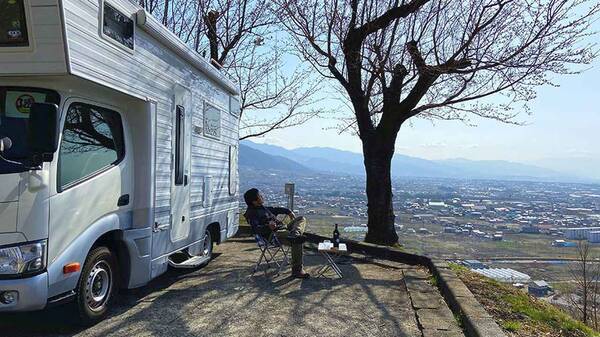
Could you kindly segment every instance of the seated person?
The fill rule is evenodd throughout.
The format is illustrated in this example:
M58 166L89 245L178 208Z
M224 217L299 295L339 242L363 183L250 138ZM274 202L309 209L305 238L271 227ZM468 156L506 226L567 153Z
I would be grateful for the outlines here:
M278 207L265 207L263 197L257 188L252 188L244 193L244 199L248 207L244 215L255 233L268 238L272 232L284 227L284 224L275 217L278 215L284 214L289 216L292 220L287 226L288 233L291 244L291 254L292 276L296 278L308 278L310 275L303 270L303 236L307 220L303 217L296 217L292 211L286 208Z

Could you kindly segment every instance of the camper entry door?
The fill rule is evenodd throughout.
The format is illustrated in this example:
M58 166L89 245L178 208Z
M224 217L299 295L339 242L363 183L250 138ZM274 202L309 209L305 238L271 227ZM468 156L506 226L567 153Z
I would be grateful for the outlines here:
M188 238L190 231L190 189L191 141L191 118L192 112L190 91L185 88L178 86L175 91L174 102L172 136L172 170L171 193L171 231L170 236L172 242L177 242Z

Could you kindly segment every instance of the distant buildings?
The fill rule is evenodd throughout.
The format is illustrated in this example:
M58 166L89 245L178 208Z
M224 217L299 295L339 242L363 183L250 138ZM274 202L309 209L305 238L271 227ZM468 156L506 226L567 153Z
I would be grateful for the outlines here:
M465 266L470 269L483 269L488 268L486 265L481 262L482 261L476 260L471 259L469 260L465 260L461 263Z
M470 269L474 272L502 283L509 283L516 286L524 287L524 284L528 284L531 280L531 277L528 275L513 269L507 268L491 268L486 265L478 260L469 259L467 260L459 260L456 262Z
M435 215L433 214L415 214L417 215L413 215L413 221L419 222L432 221L435 217Z
M557 247L576 247L577 245L576 243L572 242L568 242L564 240L555 240L552 242L552 246Z
M444 233L448 233L452 234L457 233L457 229L453 228L455 227L451 227L447 226L449 227L444 227Z
M538 234L540 233L540 229L536 226L531 225L521 226L521 233L534 234Z
M485 237L486 233L482 231L478 230L473 230L472 233L474 236L479 237Z
M553 291L553 290L550 285L546 282L542 280L537 280L539 281L533 281L529 284L528 289L528 293L533 296L538 297L544 297L548 296L549 293Z
M589 237L592 232L596 232L596 233L600 231L600 227L581 227L577 228L566 228L565 230L565 234L567 239L576 240L582 240L589 239ZM599 241L595 241L600 243L600 238L599 236ZM594 238L596 239L597 234Z
M590 231L588 235L588 241L591 243L600 243L600 231Z
M488 268L486 269L473 269L474 272L495 280L499 282L515 284L513 283L527 283L530 281L531 277L528 275L509 268Z
M447 205L442 201L430 201L428 204L430 209L443 209L447 207Z

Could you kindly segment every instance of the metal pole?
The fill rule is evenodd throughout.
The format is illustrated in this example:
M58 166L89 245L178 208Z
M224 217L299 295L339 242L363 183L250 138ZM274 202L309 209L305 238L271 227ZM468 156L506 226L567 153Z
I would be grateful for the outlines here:
M294 200L295 188L295 184L293 183L286 183L285 186L285 193L288 197L288 207L292 212L294 209Z

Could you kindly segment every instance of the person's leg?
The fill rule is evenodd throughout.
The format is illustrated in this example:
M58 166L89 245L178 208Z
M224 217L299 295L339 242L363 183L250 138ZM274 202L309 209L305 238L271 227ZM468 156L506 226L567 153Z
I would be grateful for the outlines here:
M301 243L292 243L291 246L291 262L292 272L295 274L301 272L303 268L303 244Z
M306 225L307 221L305 217L301 216L297 217L288 224L287 227L290 237L296 237L304 234L306 227Z
M291 244L291 256L292 274L297 277L306 277L309 275L304 272L303 267L303 243L295 243L295 242ZM294 239L304 234L306 227L306 219L303 217L298 217L288 224L288 230L290 234L290 238Z

